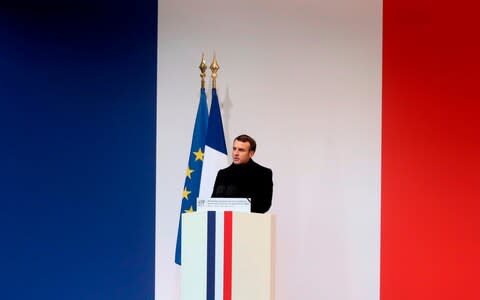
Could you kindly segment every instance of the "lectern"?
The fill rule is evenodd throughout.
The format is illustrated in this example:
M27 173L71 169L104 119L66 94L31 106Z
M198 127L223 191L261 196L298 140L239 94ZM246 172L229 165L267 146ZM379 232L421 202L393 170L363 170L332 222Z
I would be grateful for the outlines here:
M209 211L203 212L186 213L182 215L182 255L181 278L181 300L272 300L273 285L272 258L272 215L264 214L226 211L222 212Z

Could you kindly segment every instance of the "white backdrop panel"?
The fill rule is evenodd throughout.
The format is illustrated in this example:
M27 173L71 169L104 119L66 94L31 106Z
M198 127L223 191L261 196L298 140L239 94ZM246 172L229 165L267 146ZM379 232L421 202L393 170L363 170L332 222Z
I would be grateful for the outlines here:
M192 131L199 95L199 77L198 66L202 52L206 53L209 64L215 50L220 66L218 88L228 146L236 135L247 132L259 142L255 161L274 169L274 197L271 212L277 215L276 242L276 300L302 299L367 300L379 298L381 96L381 38L382 2L377 0L265 1L164 0L159 2L157 124L156 300L179 299L179 269L173 262L181 195Z

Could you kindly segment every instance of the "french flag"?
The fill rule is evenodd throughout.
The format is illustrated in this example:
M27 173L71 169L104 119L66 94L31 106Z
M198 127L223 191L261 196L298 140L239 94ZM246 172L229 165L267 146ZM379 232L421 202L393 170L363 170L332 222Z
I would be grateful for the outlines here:
M206 198L211 197L217 173L220 169L227 167L228 161L227 151L221 113L221 110L216 88L212 88L212 96L208 122L208 126L205 144L205 150L200 187L199 198Z

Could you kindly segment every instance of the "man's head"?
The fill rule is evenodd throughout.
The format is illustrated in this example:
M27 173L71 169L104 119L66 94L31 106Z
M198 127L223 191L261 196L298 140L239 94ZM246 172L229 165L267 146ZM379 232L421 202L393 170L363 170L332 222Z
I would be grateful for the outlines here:
M246 134L242 134L234 139L232 153L233 163L238 165L241 164L246 164L253 156L255 152L256 148L256 144L255 140Z

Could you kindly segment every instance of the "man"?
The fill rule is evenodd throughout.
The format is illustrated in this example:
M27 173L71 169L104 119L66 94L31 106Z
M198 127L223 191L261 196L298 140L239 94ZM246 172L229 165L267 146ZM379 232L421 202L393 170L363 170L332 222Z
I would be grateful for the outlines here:
M264 213L268 211L271 206L273 186L272 177L272 170L264 167L254 162L252 158L256 150L256 143L254 139L247 135L243 134L234 139L232 153L233 163L228 167L219 171L215 181L212 197L247 198L251 199L251 212Z

